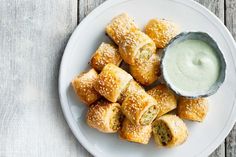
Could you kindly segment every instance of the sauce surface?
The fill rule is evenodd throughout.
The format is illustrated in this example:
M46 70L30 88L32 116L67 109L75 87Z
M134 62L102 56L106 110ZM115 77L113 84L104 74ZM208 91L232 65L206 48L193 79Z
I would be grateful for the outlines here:
M164 71L165 78L173 87L179 91L184 92L193 92L199 93L208 91L212 85L216 82L219 76L220 70L220 62L218 57L213 48L205 42L200 40L186 40L169 47L166 53L165 59L163 62Z

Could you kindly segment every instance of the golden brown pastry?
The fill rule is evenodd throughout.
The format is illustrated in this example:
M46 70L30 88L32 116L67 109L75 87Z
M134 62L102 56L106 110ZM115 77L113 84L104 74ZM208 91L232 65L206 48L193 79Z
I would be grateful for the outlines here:
M126 89L126 91L125 89L123 93L122 91L121 97L119 101L121 104L124 100L124 99L130 95L134 94L135 93L140 90L144 90L143 87L140 86L136 81L132 80L131 80L128 85Z
M139 125L135 125L132 123L126 118L125 118L122 124L122 127L120 131L119 132L119 136L120 138L128 141L135 142L143 144L148 144L149 140L151 136L152 129L151 125L152 124L143 126Z
M174 94L167 86L163 84L160 84L146 92L154 98L155 98L158 103L160 107L160 110L157 117L159 117L169 112L170 111L174 110L177 106L177 102L176 98Z
M188 131L186 126L182 119L175 115L165 115L155 120L152 125L153 127L153 133L156 145L167 147L172 147L177 146L185 142L188 136Z
M152 55L152 54L156 53L156 47L154 42L144 33L138 30L136 30L130 32L124 36L124 40L121 41L119 45L119 51L122 58L125 62L131 65L135 65L137 60L141 59L145 59L148 60Z
M82 73L72 80L72 87L73 87L75 92L79 97L82 102L88 105L89 105L97 100L101 97L99 93L93 87L95 83L98 78L98 76L97 72L93 69L92 69L87 72Z
M138 90L138 91L128 96L123 102L121 108L123 113L133 124L138 125L148 125L152 123L152 122L156 117L159 111L156 100L151 96L147 94L144 90Z
M114 42L118 45L119 45L122 40L124 35L125 35L129 32L133 30L134 30L138 29L134 21L131 17L129 17L127 13L123 13L113 18L111 22L106 26L106 32Z
M135 80L141 84L146 86L151 84L157 80L160 74L160 59L158 55L157 54L153 54L150 58L150 59L141 58L137 61L135 65L130 65L130 73L135 79Z
M87 123L89 126L98 130L105 133L112 133L116 132L120 129L121 123L122 114L119 103L113 103L108 101L104 99L102 99L92 104L89 109L87 115Z
M103 69L99 75L94 87L96 90L97 91L108 100L112 102L117 102L117 100L121 97L121 93L125 90L128 84L132 79L132 76L122 69L113 64L109 63Z
M190 99L183 97L182 96L179 100L178 105L178 116L181 118L189 120L202 122L206 116L208 111L208 102L207 98L200 98Z
M168 44L170 40L178 34L179 34L180 31L178 26L174 23L163 19L153 19L149 21L145 28L145 32L155 43L157 48L163 48Z
M105 65L109 63L113 63L115 65L119 66L122 60L122 59L119 53L118 48L108 43L105 43L103 42L96 51L93 55L90 63L93 68L98 71L101 71Z

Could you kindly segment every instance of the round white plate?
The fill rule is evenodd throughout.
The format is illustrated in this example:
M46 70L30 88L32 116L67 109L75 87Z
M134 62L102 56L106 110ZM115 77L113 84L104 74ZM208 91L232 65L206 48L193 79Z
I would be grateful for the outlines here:
M193 1L187 0L108 0L87 16L80 24L74 32L65 50L60 69L59 84L59 92L62 108L67 121L74 134L82 145L91 153L96 156L107 157L154 157L159 156L163 157L196 156L200 157L209 155L225 138L231 129L236 119L236 107L235 103L236 89L236 70L235 66L236 56L236 48L234 40L229 32L219 19L205 8ZM204 122L200 123L186 122L189 129L189 138L183 145L171 149L157 148L152 139L148 145L137 144L119 140L117 134L104 134L88 127L85 121L85 116L87 109L76 97L70 85L71 80L79 73L89 68L88 63L92 54L97 48L102 41L109 40L105 35L105 26L114 16L123 12L127 12L131 16L135 18L135 21L142 29L149 19L156 17L171 20L179 24L183 31L201 31L209 33L217 42L223 53L227 63L227 69L226 78L224 83L216 94L210 97L210 101L209 112Z

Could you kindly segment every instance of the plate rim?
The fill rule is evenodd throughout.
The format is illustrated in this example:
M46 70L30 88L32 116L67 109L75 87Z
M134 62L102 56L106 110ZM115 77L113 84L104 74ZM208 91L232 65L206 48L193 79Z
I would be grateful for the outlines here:
M103 156L102 152L95 150L91 147L90 146L89 142L86 141L84 137L81 133L77 128L77 123L74 119L68 105L68 99L63 98L64 96L69 97L66 95L62 95L63 91L61 83L62 81L62 70L64 66L65 59L68 51L75 41L76 35L79 30L85 25L84 23L88 22L97 14L102 13L105 9L118 4L129 1L134 1L132 0L121 0L117 1L111 0L107 0L107 1L103 3L96 8L85 17L79 24L75 29L72 34L68 41L62 56L60 65L58 81L58 88L59 98L63 114L68 125L70 129L80 144L90 153L94 156ZM171 0L169 1L174 1L188 6L197 11L203 13L201 12L206 12L211 15L214 20L211 19L207 17L209 21L213 23L217 22L220 23L224 33L222 33L226 41L229 41L233 43L232 45L228 45L228 46L231 50L230 54L232 54L234 67L235 67L235 60L236 62L235 56L231 53L233 49L236 50L236 46L235 41L233 37L230 32L220 19L213 13L205 7L195 1L191 0ZM226 122L225 126L216 138L201 152L196 156L206 156L213 152L216 149L229 133L233 127L235 123L236 119L236 114L234 117L232 113L236 113L236 104L234 100L233 109L230 114L228 122ZM225 34L227 34L229 38L225 38Z

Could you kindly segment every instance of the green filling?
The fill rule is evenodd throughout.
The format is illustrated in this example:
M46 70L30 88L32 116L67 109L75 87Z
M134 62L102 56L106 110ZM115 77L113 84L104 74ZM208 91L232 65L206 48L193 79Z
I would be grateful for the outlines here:
M158 137L162 145L165 146L170 142L172 138L171 133L169 129L165 123L161 121L159 121L153 128L153 130L154 134Z
M143 125L147 125L151 123L155 118L157 115L158 111L156 106L152 106L149 108L148 109L142 116L140 120L140 124Z
M153 53L150 47L152 46L149 44L147 44L141 48L140 49L140 53L138 58L140 59L147 60L151 57Z
M113 112L111 117L110 120L110 127L114 130L118 130L120 127L121 123L120 122L122 115L122 114L119 108L116 107L112 109L112 113Z

